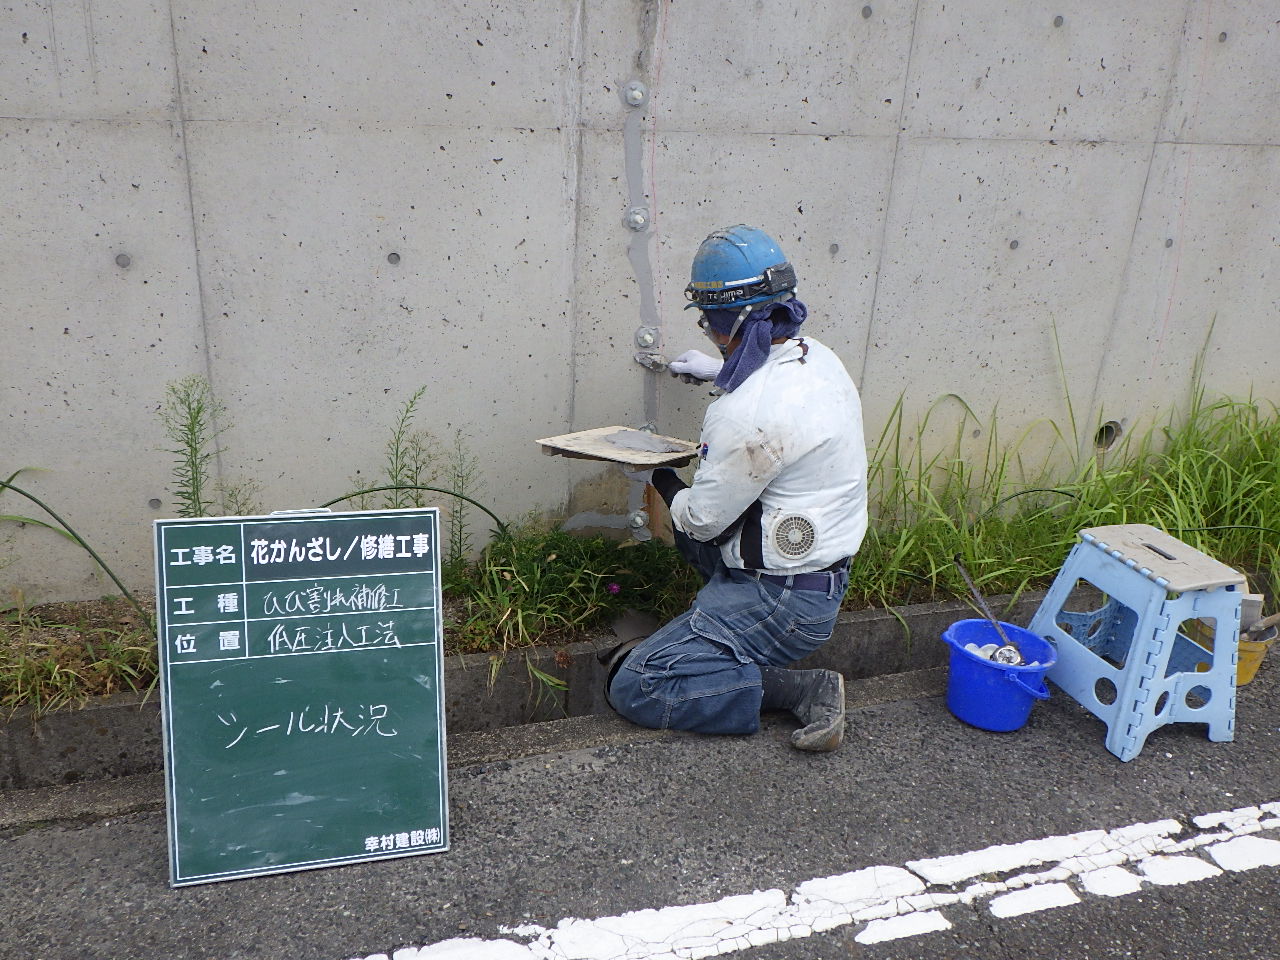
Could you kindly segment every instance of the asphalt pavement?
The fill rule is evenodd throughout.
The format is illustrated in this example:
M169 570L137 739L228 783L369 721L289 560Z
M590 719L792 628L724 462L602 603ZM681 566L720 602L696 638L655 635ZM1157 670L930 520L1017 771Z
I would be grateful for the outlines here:
M592 717L450 738L451 849L444 853L172 889L168 884L162 781L158 776L0 795L0 958L176 958L345 960L383 955L396 960L733 956L743 958L1213 958L1280 958L1280 718L1275 661L1239 692L1235 743L1210 743L1201 724L1175 724L1154 732L1138 758L1124 764L1104 749L1105 726L1060 692L1036 707L1023 730L993 735L952 718L942 697L944 670L853 682L846 743L833 755L802 754L787 743L795 722L771 716L756 736L719 738L638 730L613 717Z

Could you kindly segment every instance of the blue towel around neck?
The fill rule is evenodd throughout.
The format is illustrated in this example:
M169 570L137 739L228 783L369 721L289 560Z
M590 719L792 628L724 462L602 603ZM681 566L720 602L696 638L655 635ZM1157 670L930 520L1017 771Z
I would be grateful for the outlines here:
M793 297L787 300L762 303L746 317L737 333L741 343L727 358L714 384L726 392L731 392L739 386L768 359L772 340L792 337L798 330L807 315L807 307L800 301ZM725 309L703 311L710 323L711 328L724 335L730 335L741 310Z

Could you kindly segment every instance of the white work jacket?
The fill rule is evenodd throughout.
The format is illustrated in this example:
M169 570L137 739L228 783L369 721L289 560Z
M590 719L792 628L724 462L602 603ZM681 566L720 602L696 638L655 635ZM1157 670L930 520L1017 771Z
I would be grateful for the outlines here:
M815 572L857 552L867 528L866 456L859 394L836 354L807 335L772 345L767 361L735 390L719 397L708 407L702 427L699 465L692 485L674 494L670 510L675 526L697 541L719 541L723 560L728 567L784 574Z

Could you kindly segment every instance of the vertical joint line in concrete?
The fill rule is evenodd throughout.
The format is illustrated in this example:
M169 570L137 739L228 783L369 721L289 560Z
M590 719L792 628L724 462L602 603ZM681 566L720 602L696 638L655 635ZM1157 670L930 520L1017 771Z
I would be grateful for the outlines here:
M53 0L45 0L45 10L48 24L50 39L50 52L55 70L55 82L58 98L62 97L61 78L61 66L58 47L56 25L53 4Z
M1164 95L1164 99L1151 140L1145 174L1135 211L1121 280L1118 286L1102 350L1098 356L1094 380L1089 397L1090 419L1085 422L1085 435L1076 438L1078 452L1083 452L1091 442L1090 434L1093 424L1101 421L1104 414L1101 409L1099 393L1103 379L1106 360L1110 355L1120 317L1120 309L1128 289L1133 266L1136 237L1148 195L1156 150L1161 141L1161 135L1168 123L1176 85L1180 72L1185 44L1190 32L1190 20L1195 3L1189 0L1185 7L1182 27L1177 37L1173 61ZM1149 375L1142 390L1142 397L1149 393L1153 381ZM1177 140L1170 139L1173 149L1177 149ZM1135 401L1135 410L1144 405L1139 401ZM1181 244L1181 236L1174 243Z
M199 230L191 171L191 164L186 132L186 119L173 4L170 0L169 5L170 30L174 69L174 97L192 230L192 241L201 335L203 342L205 377L212 395L216 398L217 394L214 385L211 343L203 282L203 273L200 253ZM214 452L216 475L220 480L223 476L222 444L216 444ZM221 425L216 423L216 413L212 436L218 436L221 432Z
M82 11L87 43L87 53L92 87L96 95L98 89L98 73L96 59L96 36L92 8L94 0L81 0Z
M885 196L884 212L881 221L880 249L877 259L870 311L866 331L860 374L858 380L859 389L863 389L867 377L869 353L876 326L879 288L884 263L900 147L903 137L903 123L914 58L914 40L919 17L920 0L916 0L911 21L911 33L909 38L907 59L904 70L904 80L897 113L893 152Z

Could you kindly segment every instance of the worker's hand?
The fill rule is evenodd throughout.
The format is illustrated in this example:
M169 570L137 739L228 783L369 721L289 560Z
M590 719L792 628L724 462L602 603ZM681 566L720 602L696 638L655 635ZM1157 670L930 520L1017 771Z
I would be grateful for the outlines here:
M688 350L669 363L669 368L673 376L678 376L686 383L697 383L715 380L724 364L720 358L714 358L696 350Z

